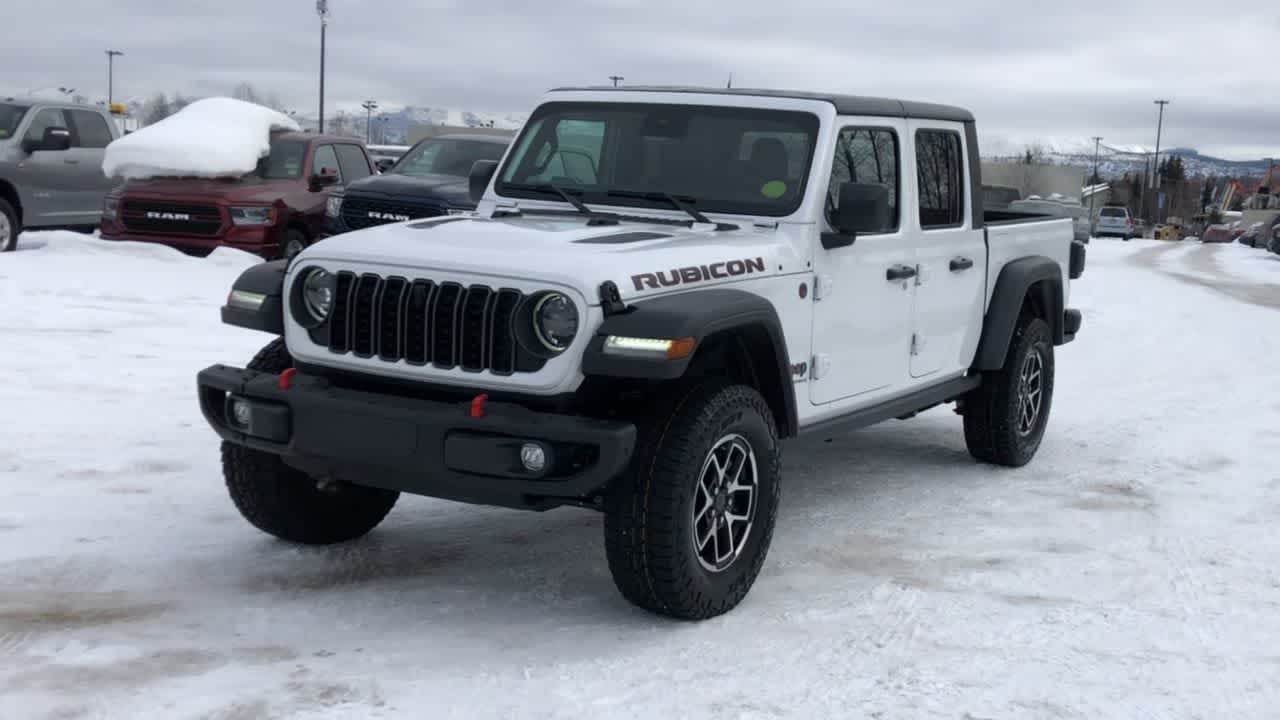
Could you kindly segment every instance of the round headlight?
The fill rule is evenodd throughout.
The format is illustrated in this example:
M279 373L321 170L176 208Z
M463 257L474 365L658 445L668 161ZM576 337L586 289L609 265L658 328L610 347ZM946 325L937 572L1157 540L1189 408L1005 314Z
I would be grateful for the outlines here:
M563 294L552 292L544 295L537 300L533 308L533 325L536 338L546 349L557 353L567 349L578 331L579 317L576 307L572 301Z
M303 282L302 296L304 309L311 318L318 323L326 320L332 308L334 293L334 276L322 269L316 268L308 272Z

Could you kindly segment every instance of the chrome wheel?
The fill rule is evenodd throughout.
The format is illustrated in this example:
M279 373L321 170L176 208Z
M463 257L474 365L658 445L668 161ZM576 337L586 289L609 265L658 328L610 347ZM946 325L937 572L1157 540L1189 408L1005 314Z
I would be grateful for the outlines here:
M700 565L709 572L721 572L730 567L740 555L749 537L755 518L757 503L758 474L755 455L748 441L741 435L731 434L717 441L704 461L699 476L693 508L693 538Z
M1042 355L1038 349L1032 348L1024 359L1021 369L1017 396L1019 405L1018 422L1017 428L1020 435L1025 436L1029 435L1035 430L1040 416L1044 390L1044 364Z
M2 212L0 212L0 251L6 251L12 249L16 249L16 232L14 228L10 223L8 217ZM9 236L14 233L14 238ZM11 241L13 247L10 246Z

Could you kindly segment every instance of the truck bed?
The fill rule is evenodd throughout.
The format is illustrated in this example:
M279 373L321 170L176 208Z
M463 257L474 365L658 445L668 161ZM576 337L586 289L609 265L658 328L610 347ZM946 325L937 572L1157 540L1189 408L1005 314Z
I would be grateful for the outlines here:
M1074 237L1073 221L1069 218L1061 218L1045 215L1027 213L987 211L984 215L986 219L986 237L988 252L988 269L985 305L989 306L999 274L1006 264L1016 259L1037 256L1049 257L1065 272L1070 265L1071 247ZM1064 304L1069 301L1069 279L1063 275Z

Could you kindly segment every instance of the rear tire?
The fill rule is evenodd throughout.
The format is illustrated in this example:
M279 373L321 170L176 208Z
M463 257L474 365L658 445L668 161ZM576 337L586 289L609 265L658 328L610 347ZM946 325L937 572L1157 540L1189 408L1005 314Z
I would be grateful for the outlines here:
M613 483L606 494L604 532L609 569L622 596L642 609L680 619L699 620L721 615L738 605L750 590L766 558L778 510L780 453L776 427L766 401L753 388L711 381L675 392L651 422L641 424L636 453L629 469Z
M0 198L0 252L7 252L15 250L17 245L17 239L20 229L17 213L7 200Z
M984 373L979 387L965 396L963 402L965 442L971 455L981 461L1011 467L1022 467L1033 458L1043 438L1051 407L1054 383L1054 360L1052 336L1048 323L1024 311L1010 342L1003 367L999 371Z
M230 496L241 515L255 527L278 538L297 543L317 545L345 542L365 535L380 523L396 503L399 492L338 482L328 490L319 489L315 478L287 465L279 456L223 441L221 450L224 476ZM262 349L248 365L248 369L277 373L293 365L283 340L277 339Z

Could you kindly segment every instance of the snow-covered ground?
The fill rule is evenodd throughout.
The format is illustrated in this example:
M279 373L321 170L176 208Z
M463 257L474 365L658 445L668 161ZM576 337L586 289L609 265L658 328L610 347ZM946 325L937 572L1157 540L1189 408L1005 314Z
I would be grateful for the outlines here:
M0 718L541 718L1275 718L1280 700L1280 285L1244 269L1234 247L1098 239L1072 298L1086 318L1078 341L1058 351L1058 384L1049 433L1034 464L1017 471L978 466L964 452L958 419L946 408L853 434L795 441L786 448L783 502L772 551L754 591L734 613L702 624L669 623L631 608L614 591L603 559L599 516L578 509L531 514L406 497L368 538L343 547L304 550L265 537L240 519L222 489L215 439L195 408L194 373L211 362L243 362L266 338L219 324L217 310L234 276L254 260L231 251L196 260L172 251L60 233L35 233L0 263ZM1212 286L1215 281L1253 290L1248 297Z

